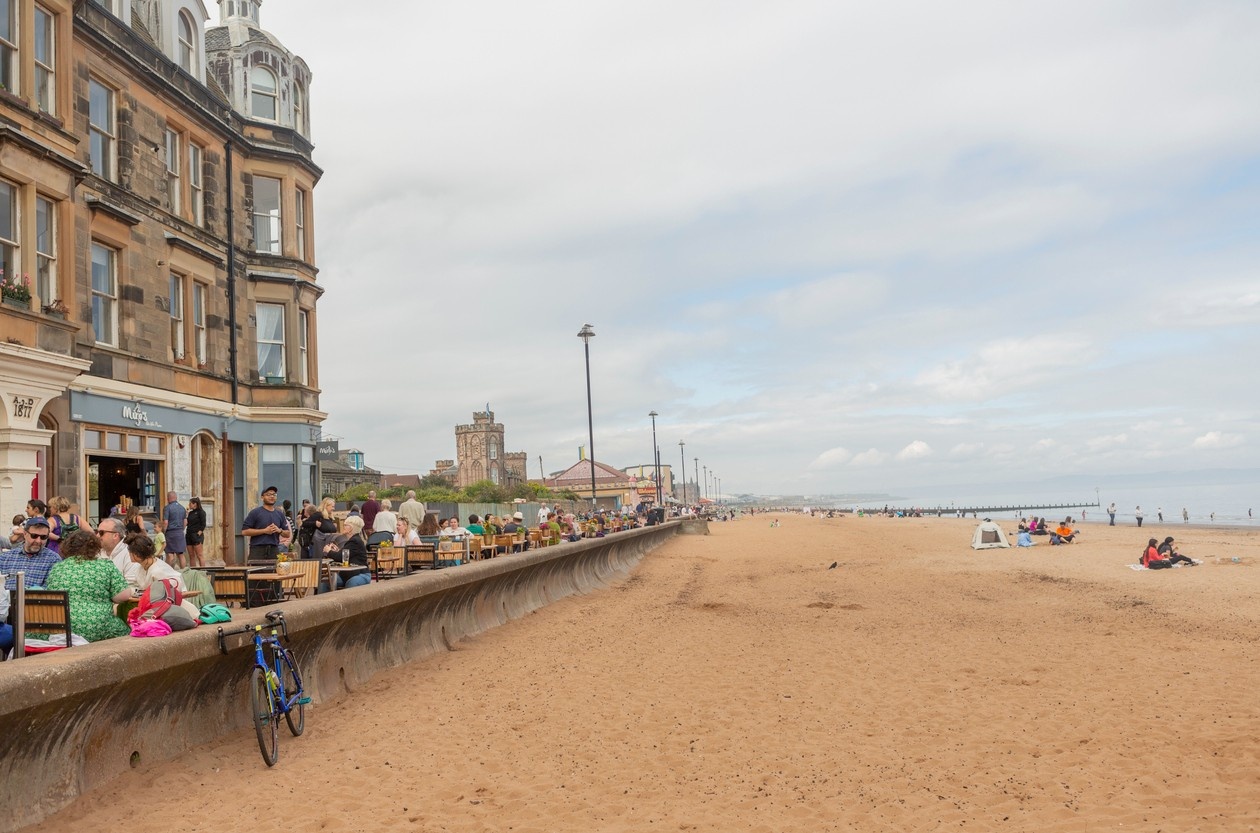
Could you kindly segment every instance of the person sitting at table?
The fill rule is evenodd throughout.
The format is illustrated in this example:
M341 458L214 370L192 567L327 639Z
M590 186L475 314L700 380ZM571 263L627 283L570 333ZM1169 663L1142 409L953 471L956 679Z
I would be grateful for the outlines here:
M394 540L394 546L400 547L420 545L421 541L417 533L411 529L409 521L405 518L400 518L397 519Z
M69 603L72 632L91 642L128 635L128 625L114 615L113 605L131 600L134 594L122 574L111 560L98 558L103 544L97 534L82 528L64 537L61 548L62 560L52 567L45 584L46 589L67 591Z
M486 531L485 528L477 514L470 514L466 528L469 533L477 535L485 535Z
M438 519L438 514L431 512L426 513L416 533L423 538L427 536L431 537L435 537L440 535L441 526Z
M337 587L350 588L369 584L371 579L367 548L367 536L363 533L364 523L362 515L352 515L343 520L343 532L335 537L334 541L340 551L340 557L335 557L333 561L348 561L351 566L360 566L362 570L352 571L334 571L334 580Z
M1169 560L1171 564L1182 563L1191 566L1195 566L1196 562L1189 557L1182 554L1177 551L1174 545L1174 538L1169 536L1157 547L1157 552L1160 556Z
M394 532L396 527L397 515L392 509L392 503L389 499L385 499L380 502L380 507L375 516L372 529L373 532Z
M330 497L325 497L320 503L317 509L311 512L302 522L302 529L311 540L310 557L319 558L338 558L341 548L335 545L334 539L340 531L338 521L335 515L335 501Z
M470 534L470 530L459 525L458 516L452 516L444 521L440 533L440 537L447 538L462 538L466 537Z
M157 557L155 542L149 536L141 534L128 535L125 541L131 560L140 570L134 594L137 599L153 582L165 579L174 579L181 596L188 591L184 575L168 563ZM183 599L181 605L196 621L201 610L188 599Z
M582 539L581 529L579 524L574 515L570 513L564 516L563 522L561 524L561 531L563 539L572 542L576 542Z

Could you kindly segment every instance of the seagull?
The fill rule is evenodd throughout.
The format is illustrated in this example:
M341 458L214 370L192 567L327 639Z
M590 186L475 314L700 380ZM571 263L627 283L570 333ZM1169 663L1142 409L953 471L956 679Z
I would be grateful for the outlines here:
M838 562L834 562L828 567L829 571L830 569L834 569L838 567Z

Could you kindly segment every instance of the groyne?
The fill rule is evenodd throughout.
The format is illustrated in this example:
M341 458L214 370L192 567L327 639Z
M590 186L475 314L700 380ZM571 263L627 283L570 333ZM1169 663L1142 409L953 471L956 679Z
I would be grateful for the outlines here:
M220 654L216 627L204 626L158 639L121 638L0 665L0 808L0 833L7 833L41 820L132 767L156 763L249 726L247 685L254 649L244 636L229 637L229 654ZM507 622L567 596L598 590L630 570L645 554L678 532L676 522L410 576L262 608L235 611L231 627L263 621L266 610L283 607L291 640L315 705L308 710L307 721L319 721L321 706L353 690L380 671L448 649L459 640ZM242 745L241 765L264 767L253 746Z

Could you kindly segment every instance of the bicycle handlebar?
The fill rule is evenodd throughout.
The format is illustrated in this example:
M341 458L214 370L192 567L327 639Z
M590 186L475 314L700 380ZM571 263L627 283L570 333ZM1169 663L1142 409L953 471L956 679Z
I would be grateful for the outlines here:
M260 632L264 625L244 625L238 629L226 631L220 626L217 630L219 649L225 656L228 652L225 642L226 636ZM266 613L265 618L273 627L279 623L283 639L288 643L287 623L281 610L277 610Z

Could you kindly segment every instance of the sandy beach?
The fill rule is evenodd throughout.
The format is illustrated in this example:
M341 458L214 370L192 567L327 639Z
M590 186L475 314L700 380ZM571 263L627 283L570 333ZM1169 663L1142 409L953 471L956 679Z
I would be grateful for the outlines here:
M159 811L186 833L256 833L264 824L319 831L934 831L1249 831L1260 827L1260 531L1090 525L1077 545L973 552L970 519L811 518L783 513L712 525L709 537L679 537L650 554L631 575L607 590L561 602L423 661L387 672L345 698L309 708L305 736L282 735L280 764L267 770L250 731L127 775L29 831L124 830ZM1130 571L1147 539L1170 534L1204 566L1162 571Z

